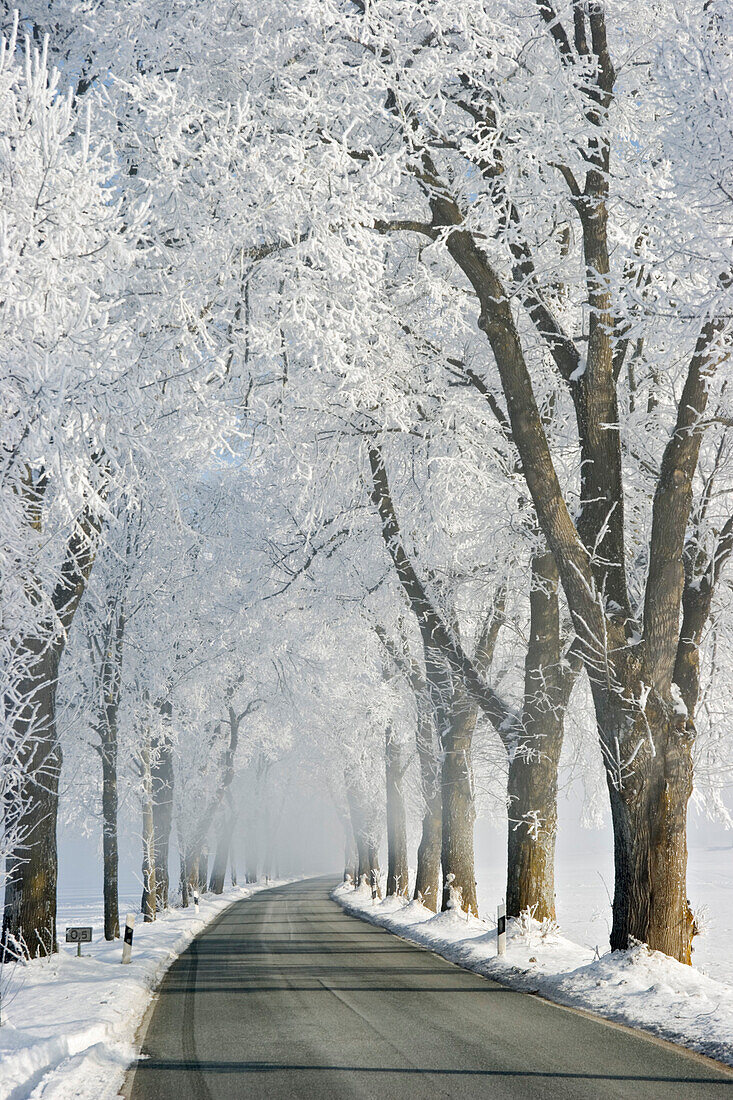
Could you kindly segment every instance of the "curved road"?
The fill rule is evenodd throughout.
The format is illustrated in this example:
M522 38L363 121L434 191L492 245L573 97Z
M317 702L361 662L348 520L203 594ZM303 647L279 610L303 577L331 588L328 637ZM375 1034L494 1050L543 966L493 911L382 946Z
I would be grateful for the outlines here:
M409 1100L444 1097L513 1100L608 1100L612 1098L700 1100L733 1096L733 1077L705 1060L493 983L344 913L328 896L331 883L322 878L275 888L229 907L175 962L164 979L149 1020L140 1060L129 1072L125 1095L133 1100L268 1100L369 1098Z

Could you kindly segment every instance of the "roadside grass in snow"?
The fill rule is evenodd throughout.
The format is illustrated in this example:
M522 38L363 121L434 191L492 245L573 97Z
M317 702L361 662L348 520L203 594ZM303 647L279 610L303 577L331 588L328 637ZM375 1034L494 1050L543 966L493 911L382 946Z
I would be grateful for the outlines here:
M594 1013L614 1021L641 1028L733 1067L733 988L640 944L624 952L598 954L565 938L554 921L538 922L527 912L520 919L507 921L507 953L501 958L497 956L495 923L451 910L436 915L416 901L393 897L373 902L370 887L342 884L333 891L332 897L349 913L382 927L415 944L426 947L454 963L522 991L535 993L555 1002Z

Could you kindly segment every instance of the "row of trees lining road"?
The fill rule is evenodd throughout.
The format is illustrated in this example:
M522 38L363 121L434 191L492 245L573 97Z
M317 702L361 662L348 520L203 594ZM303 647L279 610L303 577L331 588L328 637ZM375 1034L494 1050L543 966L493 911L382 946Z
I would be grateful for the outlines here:
M242 838L247 878L272 871L278 825L294 781L329 791L345 831L347 871L379 884L379 845L387 831L387 892L477 912L473 835L476 810L508 816L507 914L555 918L554 860L560 756L603 761L614 840L613 949L637 940L690 963L695 922L686 891L686 821L690 796L725 816L731 613L728 562L733 546L730 384L733 209L730 39L733 15L720 0L657 4L654 28L630 0L469 0L465 3L340 0L236 6L163 0L34 0L5 15L1 81L2 554L4 954L48 954L56 949L57 818L101 820L106 937L118 936L118 808L139 805L144 918L208 885L220 893ZM179 886L167 866L172 838L182 858ZM419 822L415 880L409 879L411 831Z

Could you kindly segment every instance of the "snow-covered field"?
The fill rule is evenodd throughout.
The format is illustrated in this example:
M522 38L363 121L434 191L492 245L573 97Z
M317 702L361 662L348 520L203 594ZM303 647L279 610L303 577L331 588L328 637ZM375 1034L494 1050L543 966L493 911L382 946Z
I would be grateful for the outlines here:
M641 945L629 951L611 954L602 940L599 957L595 950L561 934L558 926L542 925L531 919L508 922L507 955L497 958L496 921L486 918L469 918L455 911L435 915L418 903L394 898L373 902L368 887L338 886L332 896L348 911L381 926L464 967L563 1004L590 1011L628 1025L642 1027L663 1038L679 1043L733 1066L733 986L710 977L694 967L687 967ZM592 909L586 909L585 920L593 922ZM730 969L731 952L729 947L726 972Z
M59 912L59 937L63 939L66 925L93 925L93 944L83 946L81 959L76 957L76 947L61 942L59 955L14 968L12 975L0 975L5 986L0 1031L0 1100L110 1100L117 1095L127 1067L136 1056L135 1035L154 991L167 967L201 929L234 902L277 883L234 888L220 896L208 895L201 898L200 909L171 909L156 922L145 925L137 914L131 964L121 965L121 941L104 942L101 906L78 898L63 898Z
M556 865L556 889L558 922L564 935L594 955L596 947L602 955L608 948L611 919L611 901L614 885L611 825L602 829L582 829L573 815L574 808L561 807L567 818L559 832ZM702 932L693 942L695 966L704 973L733 986L733 833L721 824L711 823L691 814L688 835L688 895ZM480 915L488 917L495 915L497 903L503 899L506 877L506 838L502 827L479 821L476 828L476 871Z

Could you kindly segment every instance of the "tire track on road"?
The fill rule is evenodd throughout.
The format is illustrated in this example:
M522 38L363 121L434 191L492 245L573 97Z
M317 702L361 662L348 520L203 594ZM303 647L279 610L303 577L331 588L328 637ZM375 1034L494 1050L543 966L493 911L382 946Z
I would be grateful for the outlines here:
M195 1037L195 998L198 963L198 941L194 940L187 951L188 972L181 1031L182 1052L187 1074L195 1100L214 1100L207 1085L199 1062Z

